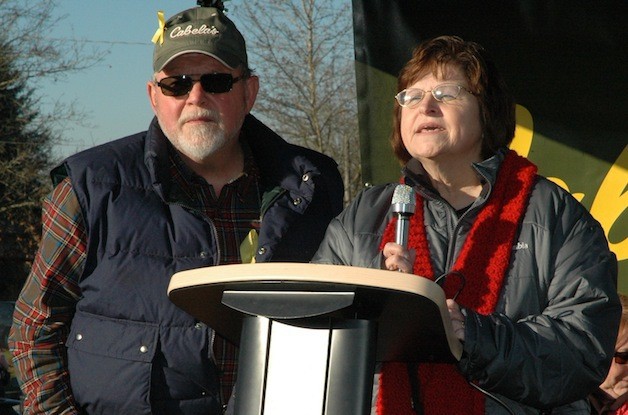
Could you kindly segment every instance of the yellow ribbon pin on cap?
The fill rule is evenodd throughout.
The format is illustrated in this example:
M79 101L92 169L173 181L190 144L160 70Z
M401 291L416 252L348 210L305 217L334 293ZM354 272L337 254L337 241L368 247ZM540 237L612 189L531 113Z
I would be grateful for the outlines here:
M157 14L159 25L159 26L154 35L151 42L156 44L158 41L160 45L162 45L164 41L165 21L164 16L164 12L162 11L158 11Z

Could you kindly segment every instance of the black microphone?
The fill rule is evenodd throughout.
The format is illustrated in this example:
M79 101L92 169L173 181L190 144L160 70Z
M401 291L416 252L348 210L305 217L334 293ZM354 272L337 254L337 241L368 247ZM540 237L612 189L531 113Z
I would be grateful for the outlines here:
M392 199L392 211L397 215L396 234L396 243L406 248L408 243L408 235L410 224L410 216L414 214L416 206L415 194L413 188L407 185L400 184L395 187Z

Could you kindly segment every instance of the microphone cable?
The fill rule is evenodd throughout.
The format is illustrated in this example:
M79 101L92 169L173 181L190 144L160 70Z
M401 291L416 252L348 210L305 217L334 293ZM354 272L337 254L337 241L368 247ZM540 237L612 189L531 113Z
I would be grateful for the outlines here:
M458 271L453 271L445 273L444 273L434 280L439 286L443 287L444 281L441 285L440 281L446 279L446 277L450 276L456 276L458 277L460 282L460 286L453 297L451 298L455 301L464 288L466 284L466 279L464 275L460 272Z
M496 402L509 412L510 415L515 415L515 414L511 408L506 405L503 401L493 394L483 389L477 385L471 382L468 382L469 386L470 385L477 390Z
M440 281L451 275L454 275L458 277L460 282L460 286L456 292L452 299L455 301L463 289L466 283L466 278L461 272L457 271L454 271L443 274L434 280L440 285ZM515 415L511 408L506 405L503 401L493 394L483 389L479 386L472 382L468 381L468 384L489 398L496 402L509 412L510 415Z
M418 377L418 362L411 361L407 363L407 368L411 393L411 406L413 411L418 415L424 415L424 412L420 398L420 383Z
M423 415L424 411L420 399L420 383L417 375L418 365L416 362L407 362L407 369L410 383L411 395L411 406L413 411L418 415ZM493 394L483 389L474 383L468 381L468 384L503 407L511 415L515 415L514 411L503 401Z

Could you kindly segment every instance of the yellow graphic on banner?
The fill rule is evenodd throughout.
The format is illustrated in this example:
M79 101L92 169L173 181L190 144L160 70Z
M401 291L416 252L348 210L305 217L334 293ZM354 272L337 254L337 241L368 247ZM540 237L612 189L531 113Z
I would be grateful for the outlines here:
M510 146L511 149L515 151L520 155L526 157L528 156L532 144L533 134L533 119L531 113L524 107L520 105L516 105L516 123L515 134Z
M627 144L618 158L612 166L602 182L590 210L591 214L600 222L607 236L608 236L613 226L628 207L628 193L627 189L628 183L628 148ZM628 238L624 238L623 240L617 243L608 242L612 251L616 254L619 261L628 259Z
M614 244L610 239L609 235L613 227L628 207L628 169L628 146L626 146L603 180L592 203L590 210L591 215L599 221L609 242L610 249L617 255L617 261L628 260L628 237ZM517 125L515 131L515 137L509 147L521 155L527 157L531 148L534 134L532 114L524 107L517 104L516 112ZM568 191L570 190L566 182L559 178L549 177L547 178ZM581 193L571 193L577 200L582 201L585 195Z

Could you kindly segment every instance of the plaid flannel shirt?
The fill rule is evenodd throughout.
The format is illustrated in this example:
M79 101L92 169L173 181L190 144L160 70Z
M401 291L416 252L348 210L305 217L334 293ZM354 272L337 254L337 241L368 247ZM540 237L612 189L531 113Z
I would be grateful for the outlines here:
M42 240L26 283L17 302L10 344L25 400L25 415L51 411L60 414L70 414L79 413L71 392L66 360L65 341L68 335L76 304L81 295L79 285L86 259L86 233L80 207L69 178L65 178L44 200L42 215ZM198 204L194 208L212 220L217 228L222 255L221 264L240 263L240 243L252 229L259 230L261 198L258 185L258 170L249 151L245 148L245 173L223 187L219 197L215 197L212 187L206 181L190 172L175 152L171 152L170 169L173 183L196 200ZM235 381L237 370L237 348L217 335L214 341L214 357L221 374L220 379L223 403L228 400Z

